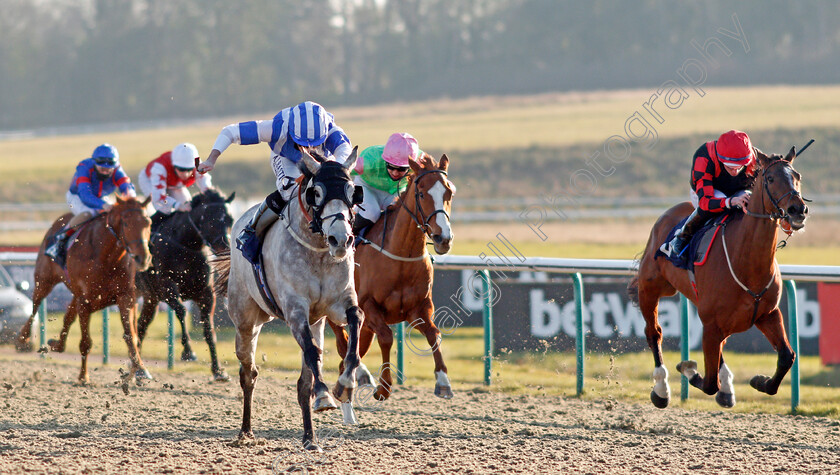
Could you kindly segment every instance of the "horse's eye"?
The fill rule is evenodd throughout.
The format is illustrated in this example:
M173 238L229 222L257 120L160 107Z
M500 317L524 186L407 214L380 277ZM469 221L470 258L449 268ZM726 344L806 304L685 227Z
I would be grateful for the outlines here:
M772 177L768 177L768 183L772 183L774 182L774 178Z

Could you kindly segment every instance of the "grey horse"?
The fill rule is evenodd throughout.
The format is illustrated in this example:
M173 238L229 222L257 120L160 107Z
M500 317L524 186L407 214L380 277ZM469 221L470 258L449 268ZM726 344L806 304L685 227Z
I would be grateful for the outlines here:
M217 291L227 291L229 314L237 330L236 353L240 363L240 382L244 395L244 407L239 443L248 444L254 441L251 420L252 395L258 374L255 358L258 337L263 325L275 318L283 318L303 352L301 373L297 386L304 427L303 446L308 449L320 451L312 425L312 410L319 412L338 408L323 379L321 357L324 338L325 316L333 323L347 327L350 338L344 369L334 390L335 395L343 404L341 409L352 411L353 390L356 386L356 370L360 362L358 342L364 315L358 305L353 278L354 261L351 225L354 187L349 174L355 163L358 152L355 148L344 164L313 157L304 151L302 162L310 178L297 184L298 190L276 223L265 233L262 250L266 282L275 299L277 310L273 310L261 294L251 264L238 252L229 253L216 259L215 266L220 275ZM256 211L253 206L235 223L232 231L236 236Z

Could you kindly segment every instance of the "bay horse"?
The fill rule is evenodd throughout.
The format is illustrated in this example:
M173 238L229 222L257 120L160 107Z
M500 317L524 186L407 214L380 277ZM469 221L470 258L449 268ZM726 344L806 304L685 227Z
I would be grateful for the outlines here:
M152 266L147 270L138 273L136 278L138 295L142 295L143 303L138 323L138 335L141 345L149 325L155 316L159 302L163 301L173 310L181 326L183 351L181 361L194 361L198 359L191 347L191 341L186 326L186 309L182 301L193 300L199 306L204 337L209 347L212 373L216 381L229 381L230 377L219 365L216 348L216 337L214 327L214 314L216 303L216 296L213 290L213 277L205 250L207 246L215 255L230 249L229 231L233 223L228 204L235 198L235 192L226 198L218 190L209 189L192 197L190 212L176 212L164 220L152 235L150 245L152 256Z
M298 401L302 412L304 429L303 446L311 450L320 450L312 424L312 410L319 412L338 408L322 376L322 354L325 318L349 329L349 348L345 357L345 370L338 378L338 397L352 413L353 390L356 385L356 370L360 361L358 350L359 332L365 316L358 307L352 272L354 267L351 222L353 216L354 188L350 175L357 157L356 147L344 164L313 157L304 149L300 165L305 175L298 180L296 194L264 236L260 261L264 271L265 285L258 284L253 266L238 252L223 254L213 261L218 274L217 291L227 293L230 316L237 330L236 353L240 363L240 383L244 395L242 425L238 440L241 445L254 443L251 419L253 393L258 373L255 358L257 340L263 325L276 318L285 320L302 351L302 369L297 383ZM237 233L242 230L256 210L255 205L234 223L233 232Z
M804 228L808 210L800 193L800 174L791 166L797 154L793 147L785 157L775 154L769 156L755 148L758 166L750 200L745 212L735 211L713 243L705 264L695 268L696 290L692 287L688 272L675 266L664 257L656 258L656 252L672 228L693 211L692 204L685 202L668 209L655 223L639 265L639 271L628 286L629 296L637 302L646 322L646 338L654 357L654 387L650 398L657 408L666 408L669 402L668 372L664 365L661 346L662 332L658 320L658 303L660 298L680 292L695 304L703 325L702 346L705 363L705 378L698 373L696 361L682 361L676 370L686 376L691 384L709 395L716 395L716 401L723 407L733 407L735 402L732 372L724 362L721 352L729 335L746 331L755 324L777 352L777 366L774 376L755 375L749 384L758 391L774 395L796 357L789 344L778 305L781 297L781 276L775 260L778 226L783 225L794 231Z
M446 254L451 248L453 236L449 220L451 201L457 188L446 178L450 159L444 154L438 163L427 153L417 161L409 160L412 171L406 189L397 200L367 232L368 244L357 246L356 253L355 283L360 305L366 316L360 337L359 352L362 357L368 352L375 334L379 343L383 364L380 369L379 383L374 395L378 400L386 400L391 393L392 379L390 368L390 354L394 334L388 325L409 322L409 330L416 328L425 335L435 361L435 396L447 399L453 397L447 369L441 353L441 333L434 321L434 306L432 300L433 271L431 259L426 249L426 237L431 239L437 254ZM347 336L341 328L331 323L336 339L339 354L343 357L347 350ZM372 377L362 364L358 381L360 385L373 384Z
M135 272L148 268L152 260L148 247L151 222L144 210L150 199L141 202L134 198L122 199L118 197L112 209L93 218L80 229L67 250L66 265L64 270L44 253L46 244L50 237L62 229L72 217L71 212L59 217L49 229L39 249L35 265L33 301L33 313L21 329L17 341L17 348L22 351L32 347L29 341L32 323L42 301L58 283L63 282L74 295L64 316L64 329L61 336L65 341L67 329L78 314L81 330L80 351L82 356L81 369L78 380L82 385L90 382L87 366L87 358L92 345L89 326L91 313L116 304L119 309L124 332L123 338L127 345L131 364L130 371L123 376L123 389L127 391L127 382L135 375L138 380L151 378L140 357L135 316Z

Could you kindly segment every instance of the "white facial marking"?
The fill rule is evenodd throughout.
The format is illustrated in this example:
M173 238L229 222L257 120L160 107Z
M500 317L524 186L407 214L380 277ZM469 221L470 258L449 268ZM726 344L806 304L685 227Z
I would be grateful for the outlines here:
M440 182L436 182L428 191L429 195L433 197L435 210L443 210L444 198L446 187ZM443 213L439 213L434 216L441 231L441 238L445 241L451 240L452 236L450 225L448 220Z
M437 385L443 387L451 387L451 383L446 372L442 371L435 371L436 381Z
M721 367L719 373L719 377L721 385L720 388L720 392L730 394L734 394L734 376L725 363Z
M663 366L659 366L654 369L653 376L655 384L653 390L660 398L669 399L670 397L670 388L668 384L668 370Z

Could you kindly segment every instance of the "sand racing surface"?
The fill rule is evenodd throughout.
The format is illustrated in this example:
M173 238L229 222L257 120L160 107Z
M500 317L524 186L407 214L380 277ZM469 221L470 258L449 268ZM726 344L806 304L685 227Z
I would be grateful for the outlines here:
M273 473L382 473L405 474L464 473L840 473L840 422L826 418L685 411L674 404L666 410L605 399L592 401L558 397L513 395L489 392L483 387L456 388L454 400L437 399L428 387L397 387L388 402L368 401L357 411L359 426L343 426L338 411L313 416L325 453L306 453L301 449L302 423L294 389L297 377L295 373L262 370L255 392L254 432L260 440L256 446L240 447L232 443L238 435L242 406L237 376L229 383L208 383L209 374L169 372L148 364L156 380L125 394L114 384L118 377L116 364L104 367L93 361L90 387L77 386L78 359L42 360L33 354L16 355L6 347L0 350L0 473Z

